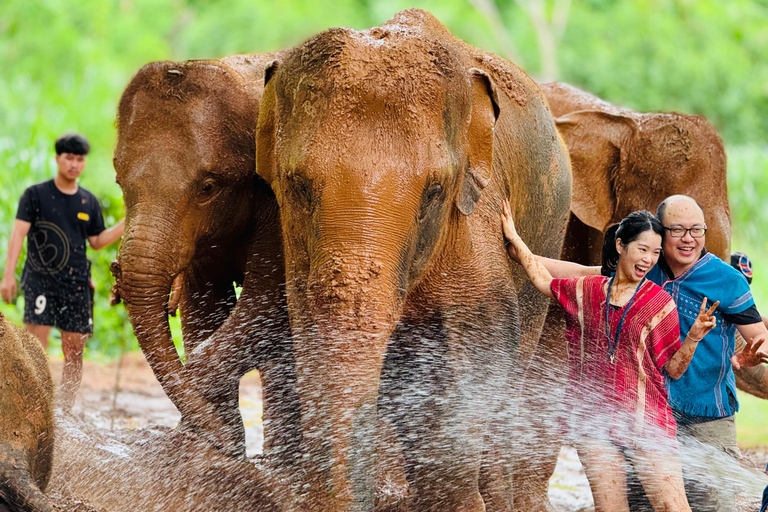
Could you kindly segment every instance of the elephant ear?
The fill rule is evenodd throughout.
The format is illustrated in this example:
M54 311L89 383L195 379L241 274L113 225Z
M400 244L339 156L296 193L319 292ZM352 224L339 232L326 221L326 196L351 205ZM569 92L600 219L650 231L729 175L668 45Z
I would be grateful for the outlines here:
M256 133L256 169L258 175L271 185L276 165L275 152L276 139L275 126L276 104L275 84L273 78L280 65L280 61L274 60L266 65L264 77L264 90L260 104L259 115Z
M611 224L618 205L622 174L627 171L631 145L637 127L634 120L625 116L592 110L574 112L555 119L558 130L567 145L571 161L572 175L572 194L571 211L585 224L602 232Z
M490 181L493 162L493 137L495 124L500 113L498 95L495 84L487 73L477 68L471 68L470 72L472 84L472 101L471 116L468 131L468 158L467 169L461 178L456 203L460 212L465 215L469 215L473 213L483 190Z

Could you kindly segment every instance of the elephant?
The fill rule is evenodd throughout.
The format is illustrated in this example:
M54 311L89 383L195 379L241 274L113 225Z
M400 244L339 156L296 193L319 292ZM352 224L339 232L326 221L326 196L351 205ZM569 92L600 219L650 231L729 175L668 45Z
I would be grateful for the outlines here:
M15 325L0 313L0 420L0 511L54 512L53 504L43 492L48 484L52 468L54 443L53 384L45 353L37 338L22 328Z
M704 117L677 113L640 113L612 105L570 85L552 82L539 84L547 99L561 134L569 148L573 175L573 200L564 252L572 261L599 266L603 231L635 209L649 209L654 211L662 200L673 194L685 194L705 205L708 250L727 262L730 257L730 210L728 201L726 177L726 157L722 141L713 127Z
M292 375L289 325L284 295L284 269L276 200L271 190L255 172L255 134L265 66L276 54L233 55L222 59L149 63L137 72L124 91L119 104L117 122L118 135L114 158L117 181L123 190L126 212L126 228L117 263L112 267L116 277L115 294L124 301L140 345L161 386L182 415L180 428L200 433L219 448L234 456L244 456L244 430L238 407L238 379L250 369L259 368L264 386L265 455L277 449L298 455L299 420ZM234 284L249 275L241 296L248 298L231 330L224 330L216 345L206 341L224 324L236 301ZM167 318L179 300L186 362L180 360L171 337Z
M267 67L256 137L257 172L271 187L278 202L285 266L285 279L306 463L306 483L298 506L303 510L371 510L374 506L375 431L380 420L392 424L401 446L408 484L406 510L512 510L514 434L511 428L521 376L536 347L548 305L506 255L499 217L502 199L509 199L521 234L537 254L559 257L570 203L570 168L568 155L539 87L515 65L458 40L427 11L409 10L370 30L329 29L286 51Z
M51 495L69 496L79 503L85 500L98 511L125 512L159 510L204 512L209 511L281 512L292 510L284 506L288 490L282 481L262 463L242 460L226 456L193 434L166 427L108 431L96 428L71 414L56 412L56 464L49 485Z

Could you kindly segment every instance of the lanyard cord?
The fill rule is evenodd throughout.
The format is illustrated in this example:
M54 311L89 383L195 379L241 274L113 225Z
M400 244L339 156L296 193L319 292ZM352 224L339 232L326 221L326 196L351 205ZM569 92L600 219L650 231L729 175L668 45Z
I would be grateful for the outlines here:
M645 276L638 285L629 301L626 303L626 308L621 317L614 336L613 335L613 340L610 334L610 298L611 288L615 275L614 273L608 283L608 288L606 300L606 337L608 341L608 353L611 363L614 363L615 350L619 340L619 336L624 322L628 312L632 305L638 292L644 283Z

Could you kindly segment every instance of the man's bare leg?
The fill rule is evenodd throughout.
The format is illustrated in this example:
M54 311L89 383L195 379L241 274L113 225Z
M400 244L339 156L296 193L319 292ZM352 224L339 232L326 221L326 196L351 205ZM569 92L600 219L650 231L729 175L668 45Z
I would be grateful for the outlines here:
M42 345L44 350L47 354L48 342L51 326L40 325L27 323L24 323L26 330L36 336L40 341Z
M86 342L89 336L87 333L77 333L61 331L62 350L64 357L64 361L61 386L59 391L60 403L64 409L70 409L74 402L76 394L81 382L83 370L83 353Z

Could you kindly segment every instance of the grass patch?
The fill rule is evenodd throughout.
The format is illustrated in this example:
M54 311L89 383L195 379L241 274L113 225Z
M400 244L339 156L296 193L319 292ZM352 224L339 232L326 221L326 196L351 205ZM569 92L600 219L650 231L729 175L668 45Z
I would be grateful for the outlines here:
M768 446L768 401L743 393L739 393L740 410L736 415L737 437L740 448L751 448Z

